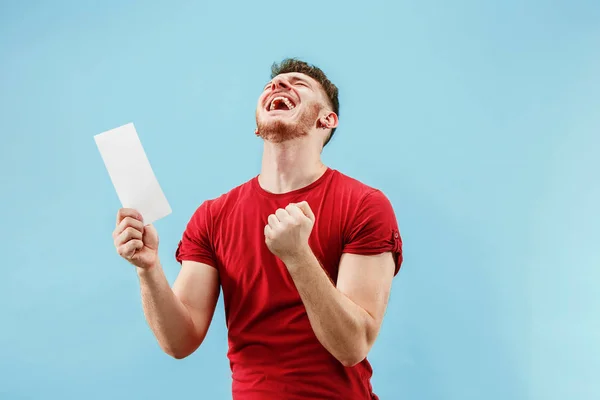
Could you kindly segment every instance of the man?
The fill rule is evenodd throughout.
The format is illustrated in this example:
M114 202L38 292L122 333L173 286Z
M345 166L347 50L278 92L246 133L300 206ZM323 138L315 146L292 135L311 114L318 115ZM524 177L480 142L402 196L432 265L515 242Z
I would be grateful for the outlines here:
M161 347L168 354L179 359L192 354L202 343L211 322L221 287L223 291L229 343L228 355L232 372L234 400L307 399L377 399L370 382L372 369L366 357L379 332L389 296L392 280L402 264L402 244L392 206L383 193L324 165L320 154L337 127L339 113L338 90L319 69L294 58L272 66L272 78L259 98L256 113L256 135L265 141L260 175L214 199L203 202L191 217L176 251L181 270L171 290L158 258L158 235L152 225L145 226L136 210L123 209L118 212L116 229L113 234L118 253L137 267L145 316Z

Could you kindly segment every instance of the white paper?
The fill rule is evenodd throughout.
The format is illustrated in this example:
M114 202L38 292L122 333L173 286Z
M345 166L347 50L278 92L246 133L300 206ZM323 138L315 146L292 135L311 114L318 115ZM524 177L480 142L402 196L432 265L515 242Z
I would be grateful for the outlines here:
M95 141L123 208L131 208L140 212L146 226L170 214L172 211L152 169L146 154L133 124L133 122L94 136Z

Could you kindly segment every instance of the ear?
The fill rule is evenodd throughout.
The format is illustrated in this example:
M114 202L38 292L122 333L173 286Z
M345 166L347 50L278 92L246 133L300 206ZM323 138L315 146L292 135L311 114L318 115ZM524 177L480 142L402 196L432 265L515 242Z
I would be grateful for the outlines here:
M327 114L319 118L317 125L318 128L328 129L332 129L337 128L338 124L338 117L335 112L332 111Z

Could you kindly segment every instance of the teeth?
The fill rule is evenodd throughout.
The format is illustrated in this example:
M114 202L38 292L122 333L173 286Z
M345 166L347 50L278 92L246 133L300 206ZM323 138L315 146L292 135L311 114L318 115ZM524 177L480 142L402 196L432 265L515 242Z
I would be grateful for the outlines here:
M290 110L291 110L295 107L292 102L288 99L284 97L277 97L273 99L270 106L270 111L273 111L275 108L276 102L284 102L288 108Z
M283 98L284 102L287 106L289 110L293 109L294 107L294 106L287 98Z

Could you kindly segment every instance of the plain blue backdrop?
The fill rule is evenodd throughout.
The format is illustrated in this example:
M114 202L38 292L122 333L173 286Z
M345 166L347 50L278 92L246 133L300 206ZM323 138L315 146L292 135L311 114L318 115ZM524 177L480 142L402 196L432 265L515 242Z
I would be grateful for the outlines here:
M0 211L0 399L231 399L224 310L221 300L205 344L189 358L177 362L161 352L143 317L136 271L115 253L111 235L120 205L92 136L132 121L174 213L156 224L161 240L160 255L171 283L180 269L172 256L188 219L202 201L219 195L258 174L262 147L254 132L254 107L274 61L293 55L320 66L340 88L340 127L322 155L328 165L385 191L395 207L403 237L405 262L396 280L381 334L369 357L375 369L373 386L382 399L457 400L600 399L600 245L599 225L600 183L600 4L596 1L371 1L360 3L316 1L291 2L109 1L0 1Z

